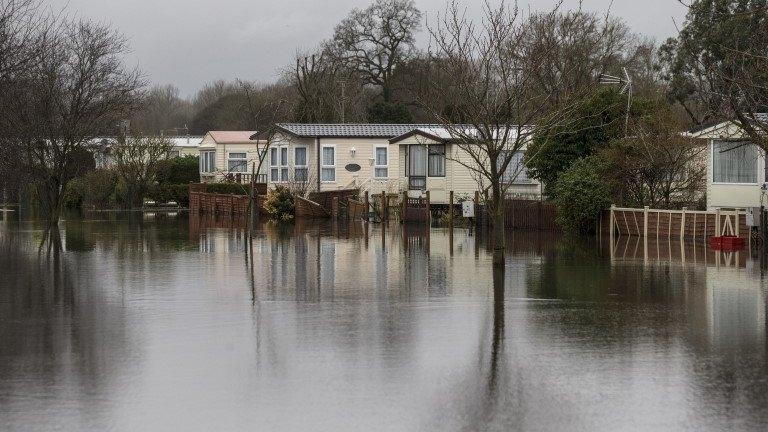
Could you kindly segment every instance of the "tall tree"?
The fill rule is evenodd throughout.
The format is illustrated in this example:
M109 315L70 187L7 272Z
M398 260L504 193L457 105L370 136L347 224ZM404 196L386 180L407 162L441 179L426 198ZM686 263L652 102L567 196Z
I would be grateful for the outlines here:
M289 81L296 91L297 98L294 104L293 113L296 121L314 123L352 122L364 120L364 107L367 97L366 93L356 72L345 67L326 47L318 52L310 55L297 55L295 67L287 73Z
M738 122L753 140L764 149L768 147L765 137L768 132L768 123L758 114L768 109L768 0L695 0L690 5L684 25L677 38L669 39L660 49L663 65L664 76L669 85L669 98L681 104L695 124L705 124L726 119Z
M147 134L175 135L189 132L188 127L191 121L192 106L190 102L181 97L179 89L171 84L162 86L155 86L151 88L141 102L141 106L139 110L134 116L131 123L131 128L136 131L140 131Z
M36 193L51 228L57 223L62 207L65 188L72 179L81 175L84 168L80 156L95 137L114 132L123 119L128 118L137 105L143 83L140 72L124 67L122 60L127 47L123 37L107 26L84 21L60 22L57 34L48 38L44 49L33 66L26 70L0 100L0 120L10 137L5 150L22 155L22 163L15 170L25 172Z
M110 149L116 171L126 188L126 193L124 205L127 208L133 208L140 207L148 189L155 181L158 173L164 161L168 159L173 146L167 138L155 135L151 136L143 136L138 133L131 136L121 136L116 144Z
M643 44L620 19L610 16L602 16L579 9L571 11L559 11L555 13L539 12L532 14L525 24L525 28L521 35L521 61L528 59L533 63L527 69L533 84L533 90L549 96L555 105L566 103L574 96L580 97L586 89L595 88L600 73L622 74L622 69L626 67L632 72L634 60L643 53Z
M376 0L373 4L365 9L354 9L336 28L330 47L343 62L358 73L364 84L377 86L381 88L383 100L390 103L392 95L392 77L396 69L414 53L415 34L421 29L421 12L417 9L413 0Z
M419 101L445 129L464 157L453 158L454 162L465 166L473 175L486 196L494 233L494 263L503 264L505 231L504 222L504 198L509 185L519 173L518 167L511 165L517 151L521 151L532 137L534 125L552 124L562 113L552 108L559 79L548 92L542 93L531 78L530 70L540 67L545 58L526 56L526 32L529 27L516 4L510 6L502 2L497 8L485 4L483 22L476 24L469 20L454 0L434 27L430 28L433 64L440 69L428 72L429 81L421 86L425 91ZM451 106L450 112L446 113L445 106ZM464 124L456 124L458 118Z

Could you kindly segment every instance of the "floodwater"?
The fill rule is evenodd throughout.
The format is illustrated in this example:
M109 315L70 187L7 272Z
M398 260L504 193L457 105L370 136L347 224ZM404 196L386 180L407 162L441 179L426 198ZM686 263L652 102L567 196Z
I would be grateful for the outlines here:
M766 330L766 288L760 264L745 254L714 253L701 245L619 238L613 247L606 241L564 239L550 233L510 233L505 272L493 272L486 234L458 228L452 238L444 228L413 227L319 223L258 227L250 243L239 222L162 215L128 216L105 213L61 222L62 251L38 250L42 233L34 222L0 221L0 431L482 431L618 431L768 430L768 364Z

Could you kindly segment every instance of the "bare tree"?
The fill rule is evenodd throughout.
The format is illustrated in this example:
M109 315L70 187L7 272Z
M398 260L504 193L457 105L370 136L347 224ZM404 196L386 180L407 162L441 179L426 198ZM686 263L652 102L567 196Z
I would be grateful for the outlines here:
M413 0L377 0L366 9L355 9L336 27L331 48L345 64L357 72L365 85L373 85L381 87L384 101L389 102L392 94L391 81L395 69L408 59L414 50L415 35L421 27L421 12L417 9Z
M671 107L662 101L655 101L653 107L646 116L632 118L628 136L613 142L598 153L606 164L605 175L613 190L613 196L623 204L630 206L650 206L654 208L671 208L688 205L695 205L704 195L706 171L706 147L695 139L687 137L680 133L683 128L679 119Z
M128 117L136 105L143 82L138 71L126 69L121 61L127 47L124 38L106 26L83 21L62 23L56 35L47 37L45 45L34 64L18 77L0 100L0 118L10 137L6 141L5 150L22 155L22 163L14 170L26 173L50 225L55 226L61 211L64 191L70 180L82 174L81 158L94 138L114 131L121 120Z
M430 28L432 65L441 68L426 75L432 78L421 87L426 91L419 99L445 130L460 153L459 157L453 156L454 162L463 166L473 174L486 197L494 231L494 263L503 263L504 249L504 197L511 182L520 172L517 166L510 166L517 152L523 150L533 133L533 125L556 123L552 119L562 113L551 109L562 79L556 77L548 91L542 91L529 71L538 69L554 53L532 53L526 50L528 25L516 4L509 6L503 2L496 8L486 3L482 23L478 25L468 20L454 0L434 27Z
M524 62L526 58L535 60L526 69L532 82L532 89L551 99L556 106L566 103L574 96L580 97L586 89L596 87L598 76L602 73L619 74L626 66L632 74L637 67L639 73L643 68L642 56L647 52L646 45L651 43L640 40L620 19L608 15L602 16L584 11L580 8L576 10L534 13L526 21L522 29L519 49L520 61Z
M176 135L189 132L188 126L192 119L192 103L181 97L179 89L172 85L164 85L151 88L141 102L141 106L131 121L131 129L147 134Z
M162 136L144 136L137 134L132 136L121 136L115 145L110 148L110 153L114 161L115 171L126 186L126 195L124 205L128 208L140 207L149 188L154 182L163 161L169 158L173 147L172 143L166 138Z
M288 77L298 96L295 102L293 113L297 122L324 123L359 121L364 117L363 105L365 93L360 80L355 71L348 69L334 56L326 49L322 49L317 53L309 55L297 55L295 67L288 72Z

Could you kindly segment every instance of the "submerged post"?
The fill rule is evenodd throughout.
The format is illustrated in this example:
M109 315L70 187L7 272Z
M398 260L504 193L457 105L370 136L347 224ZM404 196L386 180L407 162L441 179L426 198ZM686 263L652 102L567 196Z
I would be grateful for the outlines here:
M684 239L685 233L686 213L687 207L683 207L682 210L681 216L680 235L680 240Z
M369 191L365 191L364 194L364 208L365 206L363 218L365 222L369 222Z
M479 226L480 215L479 212L479 191L475 191L474 198L474 214L476 223L474 225Z
M388 217L387 213L388 211L386 191L382 191L380 200L381 210L381 218L382 222L388 221Z
M449 191L449 205L448 212L449 219L448 221L450 231L451 229L451 233L452 235L453 226L454 198L454 193L453 191Z
M428 227L431 223L431 216L430 197L430 193L427 189L426 194L426 201L425 205L426 209L426 220Z
M615 216L614 212L615 206L616 205L612 204L609 211L609 239L611 243L612 248L613 247L614 241Z
M648 228L649 210L649 206L644 206L643 231L643 237L646 238L648 237Z
M401 206L401 209L400 220L402 224L405 221L407 208L407 200L408 196L407 195L407 191L403 191Z
M718 207L715 211L715 236L721 236L722 234L720 227L721 227L721 211Z

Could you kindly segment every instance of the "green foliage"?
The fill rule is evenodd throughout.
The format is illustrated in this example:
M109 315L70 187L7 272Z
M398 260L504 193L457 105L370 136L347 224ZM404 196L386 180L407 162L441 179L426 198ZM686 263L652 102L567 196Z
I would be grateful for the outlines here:
M159 184L164 185L168 185L172 184L176 185L185 184L192 182L199 182L199 156L186 155L186 156L172 158L163 161L159 164L156 179Z
M763 84L768 80L768 70L765 66L765 54L768 49L768 8L765 0L695 0L690 4L684 25L677 38L670 38L659 49L663 77L667 82L668 96L671 100L681 103L694 122L700 124L719 118L724 106L736 110L766 109L761 105L768 101L768 91ZM729 102L745 103L745 107L729 106Z
M244 195L250 195L250 185L245 184L231 183L211 183L206 185L206 192L211 193L225 194Z
M549 195L553 197L556 192L554 187L560 175L576 161L591 155L623 135L626 112L627 96L611 88L603 88L595 93L570 114L569 118L541 125L526 152L525 162L531 176L543 182ZM636 99L632 107L632 114L642 112L645 102Z
M272 217L279 220L290 220L294 218L294 203L293 196L289 189L278 185L277 187L269 191L263 204L265 211Z
M407 107L401 103L393 102L378 101L368 108L368 119L370 123L402 124L413 123L413 119Z
M146 198L147 198L159 203L167 203L172 201L177 203L183 207L188 207L189 203L189 188L187 184L158 184L149 188Z
M600 212L611 205L611 191L603 176L603 163L597 156L591 156L577 161L561 175L555 186L555 196L554 201L557 208L557 221L567 232L576 233L587 233L594 230L594 226Z
M103 208L115 205L117 199L116 192L116 186L118 182L117 175L114 170L108 169L99 169L90 172L83 176L72 180L68 185L64 197L64 201L65 207L70 209L91 208Z

